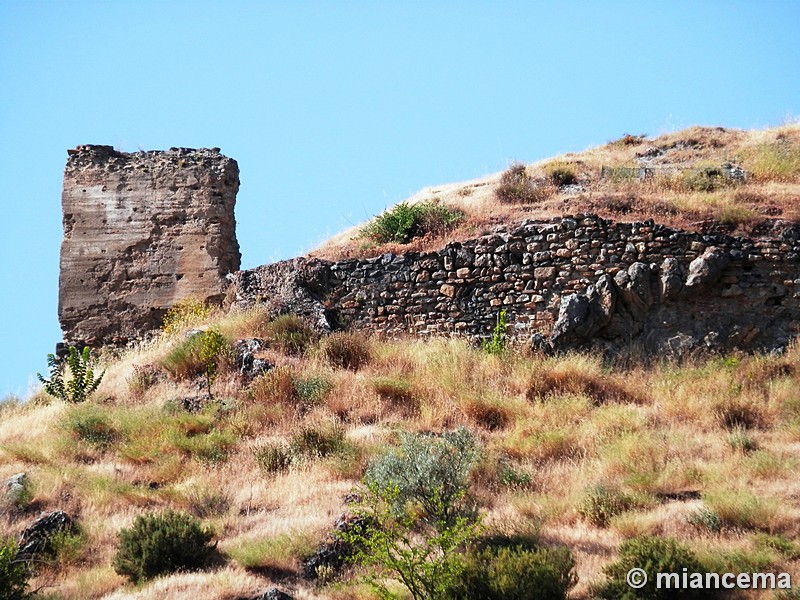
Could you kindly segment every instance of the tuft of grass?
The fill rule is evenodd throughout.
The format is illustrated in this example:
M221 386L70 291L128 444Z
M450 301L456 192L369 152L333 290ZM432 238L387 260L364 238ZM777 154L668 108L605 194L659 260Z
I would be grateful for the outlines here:
M113 421L107 410L102 409L96 405L84 404L72 408L64 414L62 425L76 440L82 441L102 450L106 450L120 440L122 434L118 427Z
M207 303L195 298L188 298L178 302L167 310L162 322L162 329L166 334L171 335L182 332L190 328L199 326L205 322L213 313L213 307Z
M319 542L315 537L304 531L293 531L269 537L243 541L225 550L226 554L240 565L246 569L279 573L277 574L297 573L300 568L301 559L311 554Z
M733 529L771 531L777 516L778 508L773 499L760 497L746 490L719 490L703 493L703 499L709 509L718 515L721 520L723 526Z
M264 326L264 337L271 346L286 354L293 355L301 355L316 337L314 332L305 320L296 315L286 314L279 316Z
M616 487L599 484L586 490L577 507L577 512L587 521L598 527L606 527L612 518L633 508L635 504L632 497Z
M269 476L288 471L292 463L292 456L289 447L285 444L266 444L254 450L254 457L256 462L264 475Z
M371 353L369 341L363 334L352 332L335 332L322 339L319 346L321 355L326 362L334 367L356 371L369 362L371 358Z
M495 197L503 204L530 204L544 201L551 195L553 190L536 182L528 173L526 167L523 163L515 162L501 175L499 183L495 189Z

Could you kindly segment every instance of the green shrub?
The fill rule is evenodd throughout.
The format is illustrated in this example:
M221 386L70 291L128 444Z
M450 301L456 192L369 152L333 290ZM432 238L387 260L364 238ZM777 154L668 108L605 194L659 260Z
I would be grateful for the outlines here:
M277 445L269 444L259 448L254 451L254 455L256 462L263 473L267 476L287 471L290 467L292 463L291 455L288 446L281 444Z
M315 337L314 332L305 320L296 315L286 314L278 317L266 324L264 336L270 345L287 354L294 355L301 355L306 349Z
M389 451L369 464L364 480L382 490L396 489L397 495L394 509L399 514L411 503L417 505L423 512L423 518L448 522L459 517L472 516L474 507L468 495L469 475L480 455L475 435L464 427L452 432L446 432L440 435L401 433L400 449Z
M408 243L412 238L428 234L443 234L448 231L464 217L464 213L459 210L450 209L434 200L412 204L403 202L375 217L361 229L361 235L370 238L379 243Z
M499 183L495 189L495 196L501 203L516 204L528 204L545 200L548 194L548 190L542 186L538 185L533 178L528 175L525 165L517 162L512 164L507 170L502 173Z
M534 598L538 600L564 600L577 581L574 569L575 562L569 548L529 548L521 545L509 547L491 547L469 553L466 558L464 568L453 588L446 595L447 600L528 600Z
M115 443L120 437L120 432L106 412L96 406L85 405L74 409L65 414L64 427L77 439L103 450L107 449Z
M321 340L320 350L323 357L329 364L335 367L356 371L369 362L371 355L369 341L362 334L347 332L335 332Z
M189 570L202 568L211 557L215 548L209 544L213 536L212 531L201 526L200 522L192 516L168 510L160 514L151 513L137 517L132 526L119 532L119 542L113 565L116 572L134 582L145 580L184 569Z
M599 527L606 527L611 518L628 510L633 506L632 498L617 488L601 484L587 489L578 506L578 513L589 522Z
M725 178L723 171L720 167L712 166L684 171L681 175L681 182L684 188L691 191L706 192L710 192L730 184L732 182Z
M46 356L51 379L46 379L38 372L37 377L44 387L45 393L70 403L79 403L84 401L96 391L101 382L105 372L101 373L99 377L95 377L94 370L95 364L91 357L91 352L88 346L81 351L75 346L68 346L66 359L59 359L53 353ZM71 377L69 381L64 380L65 367L68 367Z
M0 538L0 600L25 600L31 597L27 591L30 574L28 567L26 563L17 559L18 548L16 542L12 539L6 539Z
M692 551L672 539L656 537L642 537L624 541L620 548L618 560L604 568L606 580L597 591L597 597L606 600L631 600L635 599L652 600L679 598L708 598L708 591L700 589L657 589L656 573L669 573L682 574L685 568L687 573L706 573L706 568ZM628 572L635 568L643 569L647 574L647 583L641 588L635 590L630 587L626 579Z
M199 374L204 374L209 397L211 393L211 386L223 365L232 362L232 348L223 335L215 330L211 329L206 331L198 332L177 344L162 361L162 365L173 378L180 380L194 377Z
M339 533L338 538L354 550L349 560L368 566L377 566L382 570L367 577L382 598L392 598L384 573L403 584L415 600L431 600L445 598L448 590L453 589L465 565L460 550L476 538L481 529L480 519L467 498L469 473L478 456L475 438L468 430L461 430L441 435L402 434L400 451L387 453L371 463L364 478L365 489L361 506L356 509L356 517L361 526Z

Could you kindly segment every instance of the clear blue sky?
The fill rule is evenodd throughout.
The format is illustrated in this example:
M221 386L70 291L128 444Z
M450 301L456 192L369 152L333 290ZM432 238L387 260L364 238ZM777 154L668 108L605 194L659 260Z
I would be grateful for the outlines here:
M656 134L698 124L749 128L776 125L800 114L800 1L582 2L354 2L62 1L0 0L0 191L4 215L0 237L0 394L25 394L33 373L45 370L45 356L60 338L57 316L58 253L61 236L60 192L67 148L86 143L109 144L125 150L217 146L240 163L241 187L236 210L244 268L304 253L328 235L367 218L425 186L471 178L502 170L512 159L529 161L610 141L626 132Z

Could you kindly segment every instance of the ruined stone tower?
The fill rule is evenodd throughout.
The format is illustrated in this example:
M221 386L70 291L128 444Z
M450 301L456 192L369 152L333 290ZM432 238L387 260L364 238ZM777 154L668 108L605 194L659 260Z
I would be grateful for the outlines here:
M223 300L227 274L239 270L240 254L235 232L234 204L239 185L237 161L221 155L218 150L175 148L165 151L119 152L108 146L84 145L68 151L69 157L65 170L62 199L64 236L61 248L59 292L59 318L65 341L69 343L83 342L92 345L124 342L158 327L166 310L177 301L188 297L215 302Z

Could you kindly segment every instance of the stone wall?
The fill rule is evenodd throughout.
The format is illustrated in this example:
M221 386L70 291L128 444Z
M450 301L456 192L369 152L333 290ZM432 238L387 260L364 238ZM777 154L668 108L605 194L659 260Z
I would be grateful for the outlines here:
M591 215L576 215L545 222L527 222L468 241L449 244L439 251L334 262L300 258L237 273L228 295L234 306L246 307L258 302L270 303L274 311L304 313L323 328L354 328L394 335L406 332L421 335L458 334L481 339L490 335L502 310L506 311L511 336L556 349L593 346L614 350L638 347L647 352L686 353L696 348L766 350L785 346L800 330L800 230L788 226L777 239L760 240L680 231L653 223L616 223Z
M235 233L234 204L239 185L237 162L219 153L219 149L199 149L173 148L167 151L124 153L107 146L85 145L70 151L65 171L62 200L64 236L61 249L59 292L59 317L65 340L70 343L82 342L93 345L124 342L159 326L166 310L177 301L189 297L218 302L225 296L226 275L240 269L240 255Z

